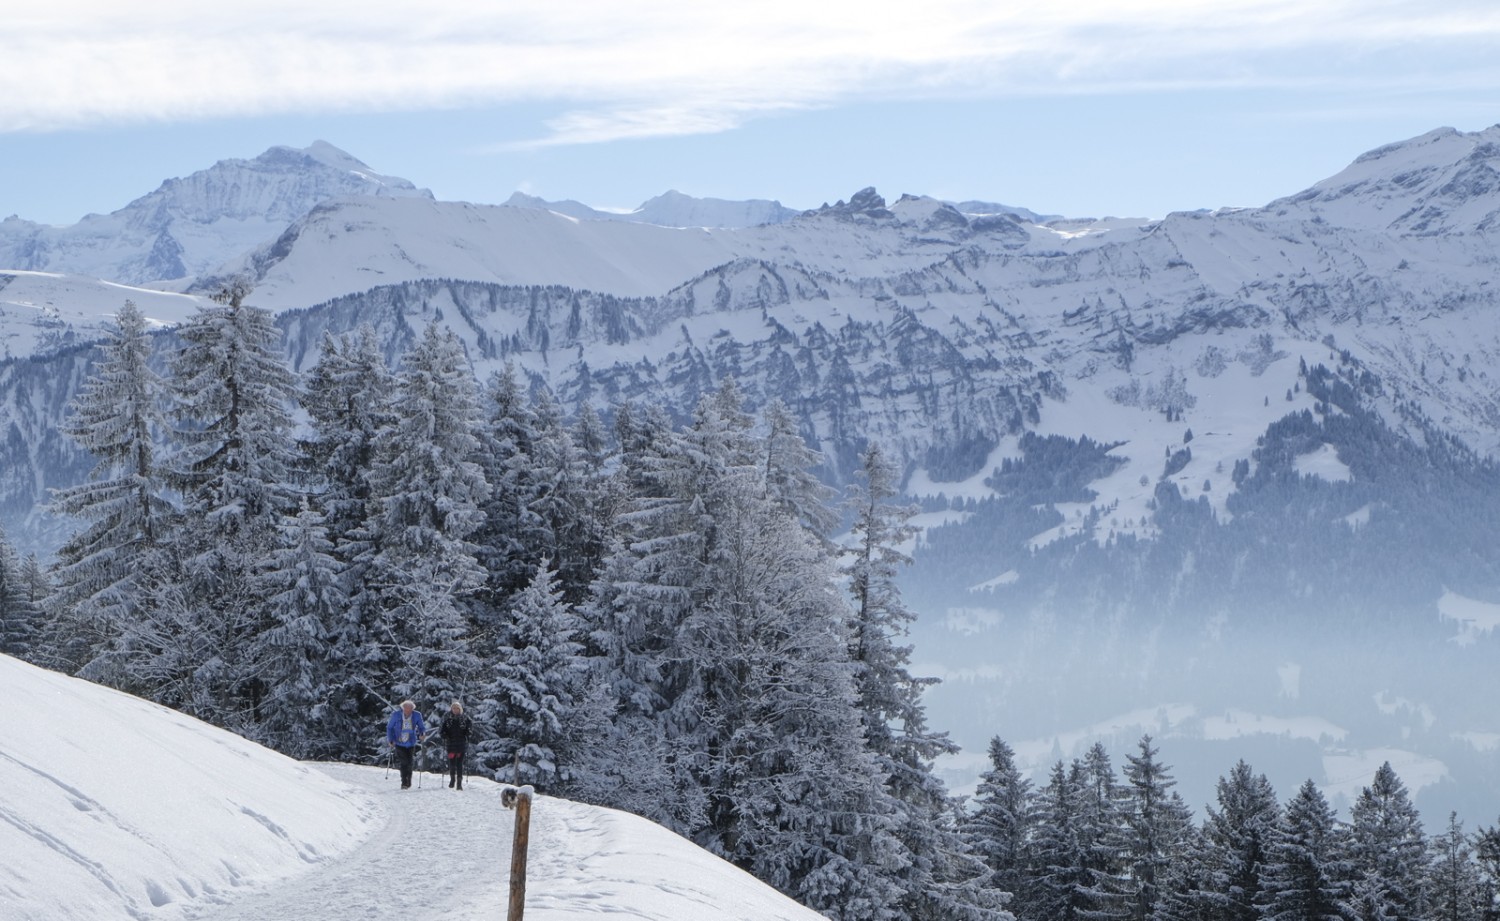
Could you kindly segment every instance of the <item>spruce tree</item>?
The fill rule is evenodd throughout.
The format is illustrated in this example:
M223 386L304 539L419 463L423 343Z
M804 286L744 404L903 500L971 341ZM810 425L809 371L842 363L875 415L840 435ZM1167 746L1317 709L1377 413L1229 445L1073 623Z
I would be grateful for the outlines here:
M340 564L335 560L322 515L305 504L297 516L283 521L280 538L257 575L258 589L266 600L265 624L255 641L253 660L270 693L261 705L259 722L253 727L253 738L294 757L331 759L350 751L355 737L367 727L348 725L348 711L342 707L341 678L352 664L336 659L342 652L331 640L347 606Z
M896 813L881 762L867 750L850 657L849 615L827 549L782 507L769 499L748 415L740 407L737 389L729 382L699 402L691 427L675 434L658 411L626 414L621 422L621 480L632 492L621 519L622 532L590 608L591 627L605 649L625 725L640 729L664 760L652 781L663 794L677 797L667 811L685 823L688 836L832 918L893 919L900 916L901 880L911 858L893 833Z
M0 530L0 653L24 659L31 657L39 626L39 608L32 602L20 559L2 527Z
M1102 743L1095 742L1082 759L1078 816L1076 824L1078 842L1083 858L1084 879L1079 892L1083 916L1092 919L1125 918L1131 910L1126 898L1128 889L1124 864L1125 834L1123 810L1123 794L1108 754Z
M1479 921L1486 906L1483 900L1483 888L1469 837L1465 833L1456 813L1450 813L1449 820L1443 832L1431 838L1426 888L1428 893L1429 917L1434 921Z
M1010 908L1022 917L1027 917L1030 900L1029 873L1031 869L1031 838L1036 822L1031 783L1016 766L1014 751L998 736L991 739L988 750L990 767L982 773L969 812L961 825L961 832L968 844L990 869L988 888L1011 895Z
M555 573L544 559L529 585L512 599L503 637L488 657L494 677L484 691L484 701L475 717L485 734L477 747L480 763L504 780L549 791L571 776L571 754L566 747L569 724L582 703L587 667L576 638L582 622L563 600Z
M375 464L376 443L381 433L395 423L390 406L395 384L377 342L374 329L366 323L354 333L337 336L326 334L320 343L318 362L307 372L303 402L311 423L311 437L302 445L308 476L315 490L319 510L335 555L347 562L357 554L372 495L370 481Z
M1258 914L1261 897L1261 881L1266 862L1270 838L1279 814L1274 791L1265 776L1254 774L1250 766L1240 760L1226 778L1221 776L1216 786L1217 808L1210 807L1205 825L1206 865L1203 893L1212 915L1228 921L1252 921Z
M91 373L72 402L60 430L98 461L86 483L53 491L50 511L80 520L82 526L59 547L52 570L56 588L49 604L51 615L43 659L50 666L71 673L92 665L87 674L119 684L123 681L120 668L111 664L124 623L141 615L141 598L159 564L156 554L176 512L167 497L166 473L156 447L168 426L162 409L168 386L150 366L152 347L145 319L133 302L126 301Z
M1038 790L1036 800L1037 829L1033 845L1035 865L1031 897L1022 917L1039 921L1076 921L1087 916L1091 901L1086 894L1093 881L1088 865L1088 856L1081 826L1085 780L1083 764L1076 760L1068 767L1060 759L1051 770L1047 784Z
M1128 916L1135 921L1145 921L1155 915L1163 886L1174 864L1186 857L1191 838L1192 823L1190 811L1179 795L1170 789L1176 784L1168 768L1157 760L1158 752L1148 734L1140 739L1137 755L1127 755L1121 827L1123 868L1128 877L1124 892Z
M152 697L212 722L249 735L264 717L262 706L272 689L259 673L254 657L258 635L269 626L256 578L261 562L276 544L281 520L295 508L291 438L297 384L279 349L280 334L269 311L248 305L249 286L233 281L177 330L182 346L171 359L175 451L169 478L182 497L183 520L167 540L170 558L152 591L148 621L166 615L166 623L149 624L136 638L147 641L131 651L131 669L157 672L166 663L171 674L170 689ZM172 635L185 621L188 634ZM156 657L164 663L145 664Z
M1427 843L1418 813L1410 801L1406 788L1387 761L1376 772L1371 784L1363 789L1350 811L1350 859L1354 879L1353 908L1356 916L1367 921L1383 918L1419 918L1426 914Z
M896 471L873 442L863 454L859 481L851 488L848 505L854 521L845 570L853 601L850 651L867 743L881 763L900 813L897 833L912 856L903 908L912 917L989 917L999 906L979 883L987 873L964 845L952 823L943 820L949 806L946 790L932 771L933 758L958 750L945 734L929 730L921 693L936 680L916 678L909 671L911 645L902 643L915 616L904 604L896 578L900 568L911 563L903 548L917 531L909 522L916 509L890 504L899 493ZM788 513L805 520L812 495L794 485L799 481L778 470L785 464L777 461L764 467L780 484L774 498Z
M1262 882L1262 917L1269 921L1346 921L1349 877L1346 837L1325 797L1309 779L1287 804L1270 839Z
M461 344L450 331L441 331L433 322L403 360L392 405L395 424L378 432L365 554L354 561L362 577L354 600L366 625L364 659L373 671L369 681L395 699L406 697L442 702L466 696L466 691L476 689L479 669L467 603L486 579L470 538L484 521L481 506L491 491L480 465L476 463L478 408L476 387Z

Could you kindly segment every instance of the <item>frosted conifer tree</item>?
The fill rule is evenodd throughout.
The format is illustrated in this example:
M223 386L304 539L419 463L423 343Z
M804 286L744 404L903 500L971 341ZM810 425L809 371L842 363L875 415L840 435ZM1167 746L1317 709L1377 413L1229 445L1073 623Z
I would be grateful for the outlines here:
M1482 918L1486 907L1478 868L1473 857L1473 848L1456 813L1450 813L1446 828L1430 839L1428 876L1426 880L1430 918L1434 921L1468 921Z
M902 643L915 616L905 605L896 581L898 568L911 562L901 547L917 533L909 522L916 509L889 504L898 493L897 473L873 442L862 456L861 481L851 488L849 504L854 520L845 569L854 603L850 628L850 655L855 667L855 682L867 743L881 763L887 786L899 806L898 834L913 858L907 874L904 908L911 917L989 917L998 905L980 884L989 871L968 850L947 816L949 805L946 790L932 771L933 758L958 749L945 735L928 729L921 693L936 680L913 678L908 669L912 646ZM806 502L805 498L789 504L792 513L804 518ZM785 464L767 466L772 473ZM776 497L785 503L785 489Z
M54 630L50 631L48 665L70 672L83 668L115 647L123 622L138 615L140 597L158 563L154 556L174 517L156 444L167 426L162 409L167 386L150 366L152 347L145 320L133 302L126 301L92 371L74 399L60 430L98 460L87 482L52 492L51 512L79 519L83 525L59 547L53 569L56 591L51 603ZM101 659L88 674L119 681L118 672Z
M590 615L596 633L604 636L624 724L649 728L664 761L653 782L678 800L672 808L691 838L832 918L882 919L900 917L901 879L911 859L893 832L897 815L880 762L867 751L849 662L848 609L837 589L830 555L805 527L768 498L749 417L739 408L737 390L729 383L700 401L691 428L672 434L657 411L627 415L621 425L622 479L633 490L617 551L609 561Z
M1349 867L1346 856L1346 837L1325 797L1312 781L1308 779L1287 804L1271 836L1262 883L1262 917L1269 921L1344 921L1348 917L1345 902L1348 895Z
M776 400L767 405L762 414L763 441L760 450L760 463L768 497L815 535L824 538L838 525L838 513L828 504L833 492L814 475L813 469L823 462L822 457L810 448L798 429L796 421L783 402Z
M1230 921L1251 921L1258 916L1262 874L1272 833L1279 815L1274 791L1265 776L1254 774L1249 765L1240 760L1226 778L1221 777L1216 786L1217 809L1210 806L1205 826L1206 874L1203 883L1203 896L1214 916Z
M280 333L268 311L245 304L249 287L235 281L177 330L183 345L171 361L177 450L171 461L171 480L183 498L183 523L170 537L173 572L163 575L152 596L150 618L167 618L140 631L130 657L133 671L154 656L170 662L175 690L158 700L236 731L252 733L270 688L257 672L253 656L256 638L266 625L256 573L261 561L276 543L278 525L294 506L291 442L291 408L297 396L294 378L278 348ZM189 635L177 635L185 619Z
M1032 895L1022 917L1055 921L1077 921L1085 916L1090 904L1084 893L1093 881L1087 866L1087 854L1080 837L1085 779L1082 763L1075 760L1069 768L1059 760L1050 771L1048 783L1037 792L1037 830L1033 846L1035 869Z
M1094 919L1123 918L1129 916L1130 908L1125 897L1128 887L1124 866L1125 832L1123 800L1125 796L1103 743L1095 742L1081 761L1082 768L1077 827L1078 844L1082 852L1086 877L1081 893L1087 917Z
M506 781L551 790L571 775L566 745L569 724L581 701L587 669L576 637L581 624L575 613L563 602L555 574L545 560L538 567L530 584L512 599L505 635L490 657L494 678L484 692L485 700L476 717L491 737L479 746L481 763Z
M174 405L172 414L181 423L175 435L182 446L172 460L174 481L183 496L184 511L192 523L202 525L188 540L194 544L207 537L215 550L227 551L222 542L230 539L238 550L256 551L268 544L281 514L293 508L290 453L291 409L298 396L295 379L278 349L280 334L269 311L244 304L250 289L236 282L215 297L213 306L202 308L177 331L184 345L172 360Z
M398 423L379 432L368 533L371 553L356 562L363 575L361 607L371 612L365 659L374 669L372 680L392 696L444 702L476 688L478 662L471 646L472 632L466 605L485 580L469 538L482 525L481 505L491 490L476 461L478 408L476 388L461 345L453 334L429 323L420 340L404 358L391 411Z
M502 610L512 595L522 590L532 577L537 562L544 554L540 523L531 509L536 493L531 457L536 436L536 419L515 367L510 364L491 378L483 394L485 421L479 428L479 461L491 490L483 505L484 521L472 538L488 580L479 597L489 616Z
M336 554L346 559L352 557L368 512L376 441L381 432L395 423L389 408L395 381L378 347L373 328L365 324L355 333L341 336L325 335L320 344L319 361L307 374L303 402L312 423L312 436L304 445L324 524Z
M1419 816L1403 784L1387 761L1376 772L1371 784L1363 789L1350 810L1349 831L1351 869L1354 877L1353 911L1357 917L1366 921L1389 917L1404 918L1424 917L1426 912L1427 844Z
M1132 921L1146 921L1154 915L1160 896L1160 889L1174 863L1184 858L1191 840L1192 822L1190 810L1172 788L1175 784L1169 769L1157 760L1158 749L1152 747L1150 736L1143 736L1138 744L1139 754L1127 756L1122 804L1122 855L1126 880L1124 891L1126 909Z
M993 737L988 748L989 766L981 775L972 803L972 810L962 825L962 832L976 853L982 857L991 871L990 887L1012 895L1015 909L1027 903L1027 883L1030 866L1030 839L1035 822L1031 783L1016 766L1014 752L1008 744L998 737Z
M298 515L282 523L280 543L271 551L257 580L259 589L266 599L265 626L255 639L254 662L269 690L252 733L256 740L299 759L333 758L353 749L362 725L351 725L338 688L342 673L358 664L339 660L349 651L331 644L331 634L347 606L339 567L321 515L305 505Z
M20 658L31 658L39 625L39 609L30 599L21 561L3 529L0 529L0 653Z

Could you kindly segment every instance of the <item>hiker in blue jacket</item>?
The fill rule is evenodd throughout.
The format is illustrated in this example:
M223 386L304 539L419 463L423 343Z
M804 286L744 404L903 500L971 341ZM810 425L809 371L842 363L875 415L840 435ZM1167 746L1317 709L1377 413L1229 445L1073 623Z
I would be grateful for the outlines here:
M414 748L425 739L426 729L421 713L416 711L414 701L404 700L400 705L400 709L392 713L387 726L387 740L395 754L400 773L401 789L409 789L411 785Z

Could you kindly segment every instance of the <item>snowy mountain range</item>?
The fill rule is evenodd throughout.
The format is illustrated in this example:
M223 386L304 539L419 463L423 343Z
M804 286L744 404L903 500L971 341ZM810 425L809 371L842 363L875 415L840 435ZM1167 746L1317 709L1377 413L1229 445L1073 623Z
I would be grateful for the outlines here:
M435 772L418 787L403 792L384 766L305 765L214 727L139 699L0 656L0 690L8 704L0 721L0 754L8 780L0 789L0 846L8 857L0 866L0 918L70 921L123 917L161 921L281 921L288 918L445 919L483 921L504 916L515 812L501 807L499 785L476 777L462 793L448 790ZM612 810L537 796L532 810L525 917L544 920L592 916L684 921L810 921L820 917L743 872L644 819Z
M226 162L30 250L0 230L0 521L44 552L58 526L36 510L46 488L76 482L88 465L55 431L90 359L86 348L110 299L129 297L169 325L191 301L130 292L63 273L97 274L117 282L147 281L145 265L194 297L212 293L232 273L254 283L254 302L280 313L290 356L306 369L323 333L371 322L393 359L428 321L444 323L464 341L478 376L514 363L565 403L655 399L683 417L699 395L733 374L753 406L779 397L799 418L833 485L847 483L865 441L878 439L905 469L925 529L908 582L919 668L947 679L931 693L934 725L950 728L969 754L951 765L962 788L990 734L1004 734L1033 769L1102 737L1180 739L1179 776L1211 777L1242 755L1292 790L1307 776L1337 795L1390 759L1423 801L1424 813L1455 807L1482 818L1500 803L1499 682L1489 664L1500 641L1500 560L1485 548L1500 522L1500 326L1494 234L1500 209L1500 126L1469 134L1445 128L1356 158L1346 170L1312 187L1259 208L1172 214L1159 220L1049 218L1028 210L910 195L889 203L873 189L794 217L767 203L713 203L672 195L646 203L633 216L514 196L505 206L437 201L324 145ZM197 215L198 227L218 228L219 261L180 259L182 274L153 259L162 232L189 249L175 217L155 236L134 230L148 213ZM1192 805L1209 800L1208 790L1183 790Z

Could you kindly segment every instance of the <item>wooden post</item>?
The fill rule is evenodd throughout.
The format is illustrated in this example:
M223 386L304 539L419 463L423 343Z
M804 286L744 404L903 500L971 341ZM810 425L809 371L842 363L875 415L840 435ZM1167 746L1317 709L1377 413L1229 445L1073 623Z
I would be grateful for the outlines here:
M523 921L526 879L527 850L529 837L529 825L533 788L529 786L508 788L502 792L502 805L516 809L516 817L511 866L509 907L507 921Z

